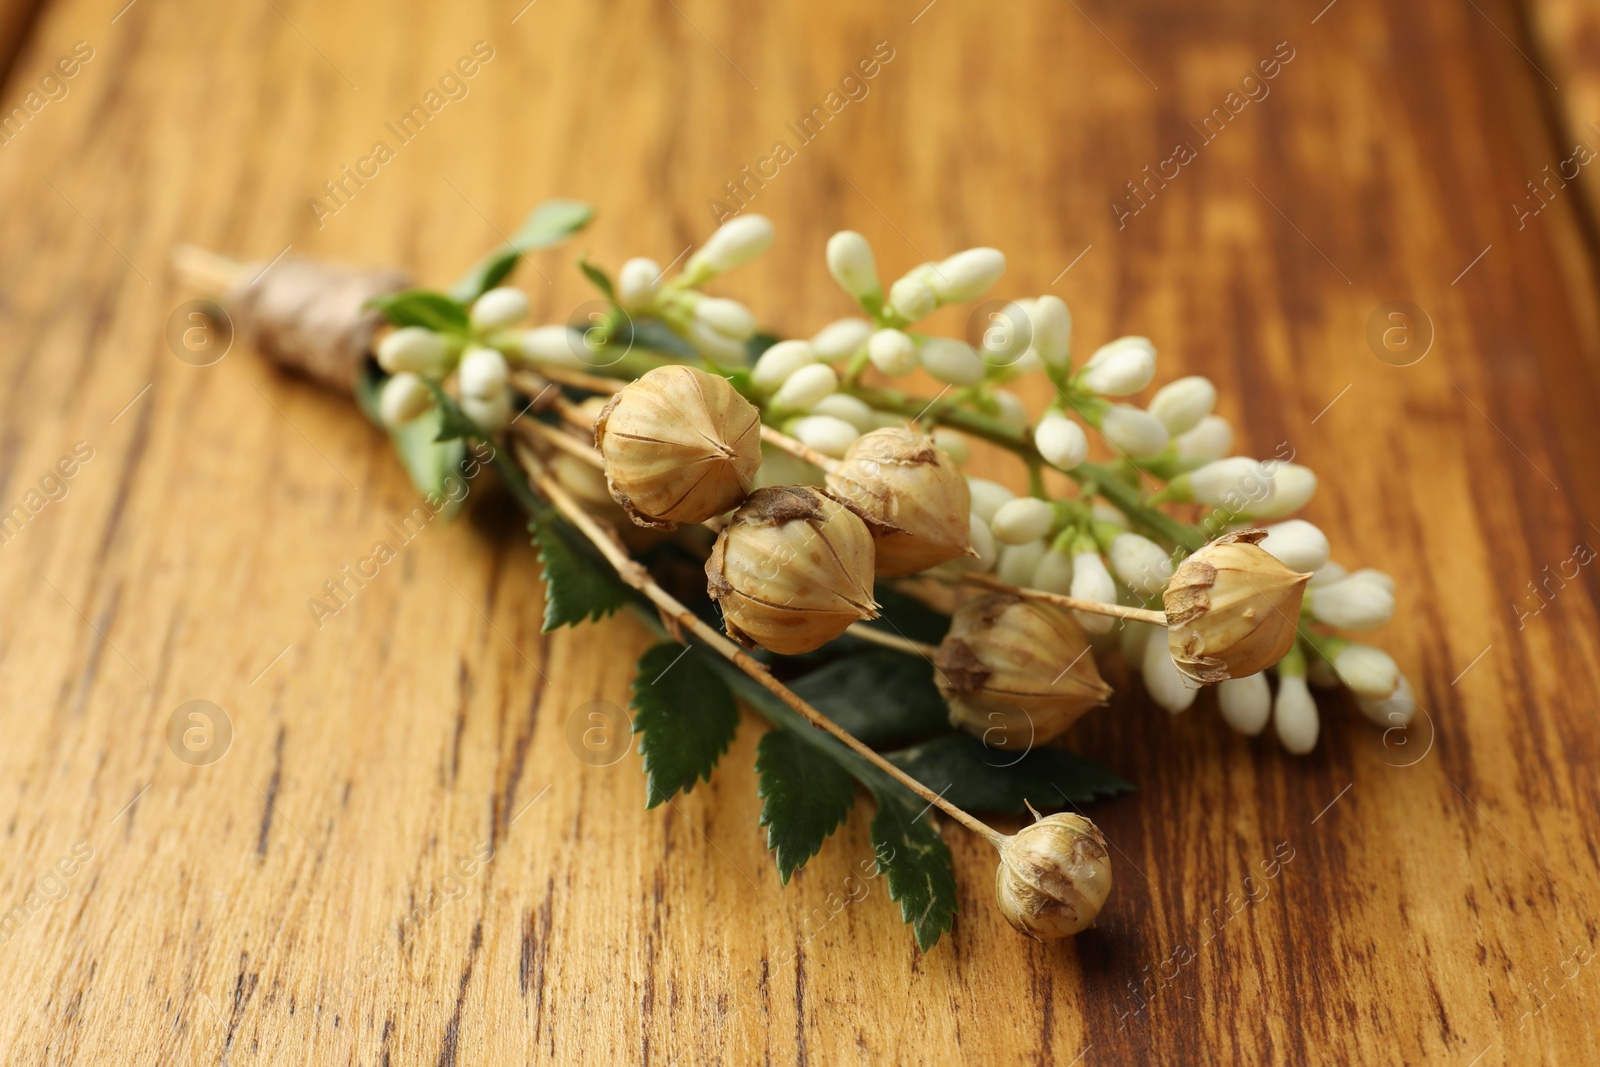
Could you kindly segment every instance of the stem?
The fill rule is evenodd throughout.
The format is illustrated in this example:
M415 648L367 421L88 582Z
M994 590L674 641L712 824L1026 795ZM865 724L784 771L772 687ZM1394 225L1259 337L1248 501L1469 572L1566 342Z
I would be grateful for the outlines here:
M760 431L762 440L798 459L818 467L826 473L831 473L839 467L839 462L770 426L763 422Z
M768 669L722 634L717 632L661 587L644 567L634 560L621 544L567 493L536 454L524 447L518 449L518 456L534 484L562 516L574 525L610 563L624 582L644 595L664 614L735 665L814 726L823 729L899 783L999 849L1005 842L1004 836L911 777L799 697L770 674Z
M938 647L887 632L860 622L849 625L847 633L860 639L892 649L917 655L930 660L939 652Z
M1146 623L1165 628L1168 624L1164 612L1123 605L1084 600L1041 590L1010 585L989 574L975 573L962 573L946 578L941 575L933 576L942 581L950 581L985 587L991 590L1079 611Z
M598 469L604 470L603 460L598 451L555 427L535 420L529 420L525 425L526 429L519 427L516 433L522 437L535 437L576 458Z

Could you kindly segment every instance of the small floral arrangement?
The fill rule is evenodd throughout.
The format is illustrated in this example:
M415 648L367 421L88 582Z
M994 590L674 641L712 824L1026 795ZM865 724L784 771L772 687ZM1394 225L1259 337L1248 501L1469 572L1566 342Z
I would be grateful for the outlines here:
M1070 309L1054 295L1012 301L986 316L977 344L915 329L939 307L982 299L1004 274L1004 255L982 247L914 267L885 290L866 239L844 231L827 242L827 270L861 310L800 340L762 334L751 310L704 288L769 248L774 229L755 214L729 220L671 276L650 259L628 259L614 274L580 260L604 301L588 322L525 327L529 300L504 281L527 249L552 246L590 221L587 205L555 200L448 292L385 286L363 305L330 266L297 264L284 280L344 300L343 313L311 314L306 301L255 295L234 302L266 351L332 381L347 373L364 410L391 434L418 488L436 494L468 441L490 444L494 468L527 512L547 584L546 630L634 607L664 637L640 661L631 704L652 807L708 778L738 727L737 696L772 723L756 758L767 838L785 883L847 818L862 785L877 804L870 831L879 868L924 950L949 929L957 906L950 854L927 812L934 807L997 847L996 903L1015 928L1038 939L1072 935L1092 924L1112 888L1106 841L1088 817L1059 809L1133 788L1113 772L1060 746L1064 732L1111 697L1096 659L1120 654L1157 703L1176 715L1214 686L1223 721L1245 735L1272 728L1290 753L1310 752L1321 727L1309 686L1348 688L1366 717L1387 728L1407 725L1414 709L1409 683L1387 653L1337 634L1380 627L1394 612L1394 581L1378 571L1341 568L1317 526L1290 517L1313 497L1316 475L1294 462L1231 456L1232 435L1207 378L1185 377L1158 388L1143 408L1127 401L1153 384L1157 351L1146 337L1116 338L1075 360ZM1015 453L1028 491L961 474L973 438ZM1034 424L1007 383L1029 374L1047 378L1055 398ZM911 395L893 381L920 369L945 387L934 396ZM972 811L1035 819L1008 837ZM268 307L292 308L298 322L269 322Z

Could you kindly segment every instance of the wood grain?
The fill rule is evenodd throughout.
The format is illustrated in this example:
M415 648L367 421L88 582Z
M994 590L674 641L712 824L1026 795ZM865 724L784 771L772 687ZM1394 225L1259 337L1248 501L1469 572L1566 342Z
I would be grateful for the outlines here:
M3 90L8 108L80 39L95 57L0 155L1 507L11 508L81 441L94 455L0 551L1 903L24 910L0 947L0 1043L6 1063L1035 1062L1580 1064L1595 1048L1597 857L1595 703L1600 694L1595 572L1549 578L1600 531L1594 245L1563 197L1520 231L1506 205L1561 149L1558 109L1526 60L1523 13L1505 3L979 4L715 3L215 4L53 0L35 21ZM667 263L713 228L707 203L785 140L795 152L750 204L780 224L772 254L725 285L782 332L806 334L848 309L821 269L822 243L838 227L865 232L888 272L980 242L1008 250L1007 294L1057 292L1072 305L1082 345L1134 331L1156 339L1166 375L1210 374L1253 452L1289 447L1324 478L1308 516L1328 529L1340 560L1395 573L1403 607L1382 638L1415 679L1425 716L1389 738L1335 703L1308 759L1227 732L1210 700L1172 720L1131 688L1076 730L1077 745L1140 783L1141 793L1093 809L1115 847L1117 890L1099 929L1065 945L1023 944L990 907L991 852L952 827L963 909L952 938L920 957L880 884L829 921L827 900L871 853L861 812L787 889L764 851L751 763L761 726L750 718L711 784L648 814L636 755L600 768L574 758L567 721L590 700L626 701L629 664L649 639L630 619L541 637L538 573L511 505L477 484L470 521L428 526L320 629L305 606L417 503L384 440L336 399L272 371L242 348L203 368L176 359L164 336L186 293L163 268L180 240L268 260L281 250L404 268L445 283L545 195L580 195L604 211L577 246L605 264L642 253ZM334 215L307 207L481 39L494 57ZM1435 339L1415 366L1390 366L1368 348L1368 319L1394 299L1424 308ZM181 763L166 742L174 710L197 698L224 708L235 736L211 766ZM589 298L567 251L539 256L525 277L542 321L556 321ZM881 42L894 56L808 144L788 130ZM1283 41L1294 56L1209 144L1195 128ZM1196 156L1119 227L1112 204L1183 141ZM973 469L1017 480L1005 458L981 453Z

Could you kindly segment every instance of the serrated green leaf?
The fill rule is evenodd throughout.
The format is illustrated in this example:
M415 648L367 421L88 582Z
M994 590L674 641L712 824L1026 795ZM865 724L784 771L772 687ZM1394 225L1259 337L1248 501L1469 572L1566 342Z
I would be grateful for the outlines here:
M355 391L358 405L371 421L388 433L414 487L425 495L437 495L445 500L438 516L447 520L460 510L465 494L456 495L446 481L453 475L460 481L466 452L465 441L437 442L442 416L437 407L398 427L388 426L381 417L378 397L388 376L369 360L358 372Z
M540 204L528 217L511 240L486 256L462 277L451 290L451 295L463 303L470 303L484 292L500 284L513 270L523 254L529 251L553 247L581 229L591 221L595 213L592 205L574 200L554 199Z
M449 295L429 290L412 289L378 296L368 301L368 305L380 311L391 324L397 327L418 326L443 333L464 334L470 329L466 308Z
M880 873L886 874L890 899L900 903L903 920L912 927L920 951L927 952L951 926L958 908L953 864L949 850L926 813L926 808L906 800L903 792L890 793L874 790L879 806L870 831Z
M935 685L932 665L921 657L880 649L845 657L808 673L791 683L791 689L860 740L873 747L905 742L950 730L947 707Z
M1135 791L1133 785L1101 764L1060 749L1036 747L1020 755L987 747L976 737L961 733L946 735L885 755L892 763L956 805L969 811L1025 814L1025 800L1040 810L1058 809L1074 803Z
M529 522L545 585L545 608L542 631L549 632L561 627L599 619L611 614L628 602L630 592L610 564L591 551L587 540L566 521L551 511Z
M732 742L739 718L732 691L720 676L705 663L707 652L670 642L651 647L640 659L632 686L633 731L640 736L639 748L647 777L647 808L653 808L680 792L690 792L698 779L708 781L715 764Z
M844 822L855 801L855 782L851 775L825 751L787 729L779 727L765 734L759 743L756 767L759 778L758 795L764 800L760 824L768 827L767 847L775 853L781 883L786 885L791 875L819 851L825 840Z
M611 280L604 270L591 263L585 258L580 258L578 264L581 271L602 293L612 303L616 302L615 290Z

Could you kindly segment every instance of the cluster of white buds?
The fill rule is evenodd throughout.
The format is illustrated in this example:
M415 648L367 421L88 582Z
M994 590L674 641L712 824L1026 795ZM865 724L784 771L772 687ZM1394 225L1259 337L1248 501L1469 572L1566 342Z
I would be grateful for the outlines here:
M1007 585L1120 609L1166 610L1175 621L1169 635L1088 607L1061 611L1067 622L1102 645L1120 643L1127 662L1160 705L1177 712L1193 705L1200 685L1216 686L1223 719L1240 732L1257 733L1273 720L1286 748L1303 752L1316 743L1317 714L1306 685L1325 681L1350 687L1368 715L1396 726L1411 692L1397 670L1384 671L1364 648L1308 626L1357 632L1383 624L1394 611L1394 584L1375 570L1347 573L1329 561L1328 539L1310 522L1291 518L1316 493L1317 477L1282 447L1272 459L1234 455L1234 427L1216 411L1218 391L1210 379L1192 374L1156 387L1157 349L1147 336L1116 337L1074 363L1072 313L1054 294L1014 300L988 316L979 337L970 340L924 334L916 326L941 307L984 297L1005 272L1005 256L993 248L974 248L913 268L886 286L870 243L855 231L838 232L827 243L827 269L860 310L806 338L776 342L745 364L756 321L742 305L702 294L698 287L767 250L773 228L760 216L740 216L718 230L671 281L649 260L630 260L619 273L615 299L629 315L658 318L697 348L729 392L744 395L766 423L797 439L827 471L746 440L706 480L727 490L720 496L681 484L695 464L661 456L645 465L688 500L705 492L705 507L742 499L752 486L822 486L870 536L876 577L899 577L934 567L990 573ZM1020 495L994 481L960 475L972 434L1022 454L1034 470L1029 494ZM689 521L697 506L669 514L659 499L646 506L606 455L613 492L643 521ZM1055 397L1036 421L1006 383L1030 371L1048 377ZM931 406L863 379L872 373L888 380L921 373L948 387ZM835 621L872 610L868 583L849 589ZM1040 475L1045 467L1064 473L1083 487L1078 495L1056 496ZM549 362L568 362L573 346L566 334L546 336ZM730 621L730 631L771 647L761 624ZM720 597L726 607L746 593L729 580ZM725 445L740 424L704 438ZM1275 697L1264 672L1279 678ZM952 693L952 706L975 701ZM1120 627L1120 641L1100 637Z

